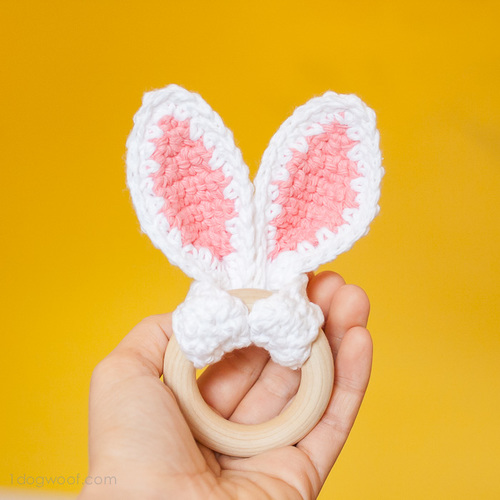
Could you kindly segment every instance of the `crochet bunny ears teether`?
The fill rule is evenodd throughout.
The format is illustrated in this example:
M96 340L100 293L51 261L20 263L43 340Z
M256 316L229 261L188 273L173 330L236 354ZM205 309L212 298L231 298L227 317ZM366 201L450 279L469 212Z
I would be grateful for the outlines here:
M227 352L253 344L265 348L276 362L292 368L302 367L302 379L307 378L307 361L323 320L320 308L309 302L306 292L307 273L349 249L356 240L367 233L369 224L377 213L382 167L374 112L355 96L327 92L296 109L275 134L264 154L254 184L250 183L248 170L230 132L220 118L200 96L174 85L145 94L142 106L135 116L133 129L127 143L128 184L142 229L170 260L194 280L185 300L173 313L174 343L196 368L216 362ZM180 385L175 392L181 400L187 391L199 400L195 382L188 387ZM329 397L328 393L318 407L316 421L324 410ZM203 436L206 444L217 450L217 443ZM211 417L204 414L201 418L205 425ZM236 289L257 289L256 293L245 291ZM238 450L228 449L231 454L240 454Z
M382 170L374 112L355 96L328 92L300 106L271 139L255 180L255 192L241 154L221 119L200 96L174 85L145 94L142 106L134 118L135 125L127 143L128 183L142 229L170 260L195 280L185 301L174 313L174 330L182 351L198 367L215 362L226 352L254 343L267 349L277 363L296 368L305 361L322 320L320 309L307 302L305 273L335 258L368 231L368 226L378 210L379 188ZM226 289L255 288L277 291L271 297L257 302L249 315L241 300L228 294Z

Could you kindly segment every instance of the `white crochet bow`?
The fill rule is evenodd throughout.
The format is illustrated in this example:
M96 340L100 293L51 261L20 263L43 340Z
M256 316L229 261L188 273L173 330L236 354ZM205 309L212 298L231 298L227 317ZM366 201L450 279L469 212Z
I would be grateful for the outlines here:
M220 360L225 352L255 344L268 350L274 361L298 369L306 359L323 320L320 308L309 302L306 292L307 273L349 249L356 240L368 232L369 223L377 213L382 169L374 112L355 96L328 92L296 109L270 141L254 183L250 182L247 168L230 132L219 117L200 96L174 85L145 94L142 106L134 118L134 126L127 143L128 184L142 228L171 261L195 280L184 302L173 313L173 328L181 349L197 368ZM242 301L226 292L238 288L258 288L276 291L270 297L256 301L250 313Z
M309 357L311 346L323 321L323 315L320 308L308 300L306 292L307 276L301 275L285 287L274 293L270 297L256 301L250 313L243 301L210 283L194 281L184 302L173 313L173 328L186 356L192 361L196 367L201 367L219 360L227 352L254 344L267 350L275 362L293 368L299 368Z

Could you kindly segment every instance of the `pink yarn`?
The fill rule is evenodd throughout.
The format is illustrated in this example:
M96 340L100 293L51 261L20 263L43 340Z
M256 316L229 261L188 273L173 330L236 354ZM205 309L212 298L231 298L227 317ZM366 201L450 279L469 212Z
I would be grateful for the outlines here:
M279 180L272 183L279 186L279 194L274 203L282 206L281 212L271 223L276 229L276 245L268 257L272 260L282 251L295 250L299 242L306 241L316 246L318 241L315 235L319 229L326 228L333 232L337 231L338 227L345 223L342 214L345 208L357 208L358 204L355 199L357 194L350 186L351 181L361 176L357 171L356 164L347 157L347 153L357 142L347 136L347 126L334 122L328 125L323 125L324 133L306 137L308 149L305 153L292 149L293 157L286 166L290 177L283 181Z
M150 159L158 163L161 167L151 175L154 181L153 193L166 201L161 210L171 228L180 229L183 246L192 244L196 249L208 248L215 257L220 260L234 251L230 243L230 233L226 230L225 223L236 216L234 200L225 199L223 192L232 179L224 176L221 168L213 170L209 164L214 149L207 150L201 138L195 141L190 139L190 120L177 121L171 116L164 116L157 124L163 132L163 136L149 141L155 144L156 148Z

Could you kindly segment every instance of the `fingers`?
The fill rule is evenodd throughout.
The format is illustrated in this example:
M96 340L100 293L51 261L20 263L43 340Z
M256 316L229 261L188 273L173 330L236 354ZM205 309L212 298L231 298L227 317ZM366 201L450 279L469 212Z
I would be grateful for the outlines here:
M344 333L338 352L335 367L335 379L332 397L324 415L317 426L296 446L310 457L323 483L337 458L347 438L352 427L368 384L371 369L372 357L372 341L368 330L361 326L354 326Z
M280 413L296 392L300 382L300 373L280 366L269 360L267 353L261 349L247 348L227 355L222 361L208 368L198 380L200 391L207 403L221 413L225 418L242 423L253 424L266 421ZM309 298L321 306L326 322L325 331L336 356L338 345L347 328L356 325L366 326L369 304L365 294L360 288L350 285L346 285L342 277L336 273L327 271L315 276L311 274L308 289Z
M280 413L297 391L300 383L300 371L287 368L279 365L273 361L269 361L262 371L258 379L238 405L229 420L247 424L256 424L264 422L272 418Z
M325 414L310 434L297 446L309 455L316 467L321 478L325 479L342 448L353 424L368 383L372 358L372 343L370 335L366 328L370 307L368 297L362 289L356 286L343 284L335 276L335 280L338 285L333 292L328 290L322 291L319 283L317 289L311 290L323 301L323 307L328 304L324 297L331 299L325 318L324 330L330 344L335 360L335 378L333 395ZM324 281L334 281L334 277L324 277Z
M208 367L198 379L198 385L201 393L206 402L215 409L225 418L229 417L258 378L269 360L269 354L264 350L254 346L228 353L220 362Z
M101 363L107 363L111 362L122 365L122 370L121 377L135 375L152 374L156 377L160 377L163 372L163 361L169 337L172 335L171 313L147 317L134 327L124 338L119 344Z
M206 402L217 410L226 418L242 423L259 423L267 420L278 414L286 405L297 390L300 380L300 372L284 368L269 360L269 356L264 350L252 347L228 354L222 361L209 367L198 380L200 391ZM326 318L333 294L346 282L339 275L333 272L323 272L316 276L309 272L310 281L308 285L308 292L310 299L320 305Z
M326 321L329 314L330 306L334 295L341 286L345 285L344 279L337 273L329 271L325 271L316 275L310 272L310 278L307 289L308 296L310 300L320 306Z
M368 298L365 292L357 286L353 285L343 285L336 290L332 297L328 314L325 320L324 330L330 344L334 358L335 359L339 350L340 345L345 334L348 330L354 326L366 327L370 310L370 306Z

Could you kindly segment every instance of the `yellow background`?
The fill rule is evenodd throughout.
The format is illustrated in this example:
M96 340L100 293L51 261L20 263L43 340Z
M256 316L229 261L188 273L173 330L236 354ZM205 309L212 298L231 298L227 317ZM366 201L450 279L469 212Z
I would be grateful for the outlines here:
M352 434L320 498L362 499L499 498L500 434L499 233L500 149L500 47L498 2L422 1L417 2L343 1L153 1L3 1L0 8L1 276L2 333L1 372L0 484L10 487L12 475L69 475L86 472L87 391L92 369L143 316L174 309L188 289L188 280L142 235L125 186L124 162L125 142L143 92L175 82L201 94L222 117L233 133L253 174L271 135L296 106L327 90L357 94L377 111L385 169L380 212L368 236L328 267L366 289L372 301L371 329L375 343L375 359L370 389Z

